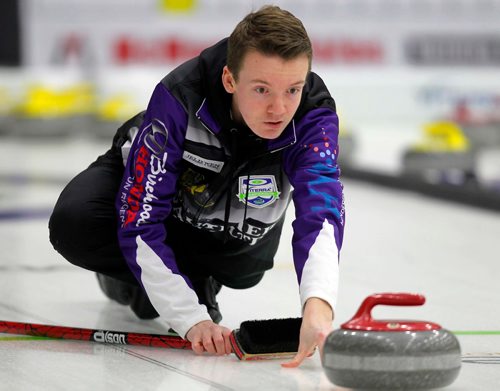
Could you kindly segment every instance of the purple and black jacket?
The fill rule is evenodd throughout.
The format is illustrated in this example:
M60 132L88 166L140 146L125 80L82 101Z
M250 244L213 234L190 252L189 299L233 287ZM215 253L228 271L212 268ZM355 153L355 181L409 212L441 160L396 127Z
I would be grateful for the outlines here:
M334 102L322 80L313 71L309 74L298 111L279 138L272 140L260 139L249 130L233 123L230 117L230 95L224 91L221 80L228 40L223 40L168 74L156 87L138 126L129 129L129 139L122 147L125 171L116 203L120 221L118 236L122 252L130 268L142 285L155 308L165 322L183 337L195 323L210 319L205 307L199 303L188 276L180 272L173 249L168 240L174 226L188 226L200 235L200 241L195 234L191 245L200 255L206 250L208 263L215 247L227 257L250 257L257 263L262 260L263 270L272 266L272 258L277 247L286 210L292 199L295 207L295 219L293 223L293 256L302 306L309 297L319 297L334 306L338 289L338 260L343 237L344 217L343 188L339 180L338 153L338 121Z

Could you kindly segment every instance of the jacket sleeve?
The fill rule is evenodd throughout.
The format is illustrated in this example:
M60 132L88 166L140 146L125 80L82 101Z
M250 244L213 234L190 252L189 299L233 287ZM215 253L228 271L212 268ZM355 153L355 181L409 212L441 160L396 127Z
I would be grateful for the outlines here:
M297 143L284 154L286 173L293 188L293 198L295 209L295 219L293 223L293 235L292 242L294 263L299 285L302 308L309 297L323 298L334 310L338 292L339 270L338 266L340 249L342 244L344 227L344 210L343 187L339 179L340 170L337 163L338 148L338 117L331 108L316 108L307 113L297 124L296 129Z
M123 179L116 201L119 218L118 238L121 249L129 267L145 290L150 300L162 319L180 335L185 336L190 327L201 321L210 319L205 307L200 304L188 278L179 272L172 249L165 242L168 234L164 222L171 212L173 199L176 193L176 185L183 153L183 147L187 125L187 114L180 104L160 82L154 90L142 124L130 148Z

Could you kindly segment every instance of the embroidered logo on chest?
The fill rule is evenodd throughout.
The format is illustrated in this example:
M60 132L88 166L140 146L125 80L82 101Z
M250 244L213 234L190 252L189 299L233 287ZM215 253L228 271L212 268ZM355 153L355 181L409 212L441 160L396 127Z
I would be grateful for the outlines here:
M239 176L239 188L237 196L240 202L244 203L248 196L247 205L256 208L263 208L272 204L279 199L280 193L278 190L274 175L251 175L250 177L246 176Z

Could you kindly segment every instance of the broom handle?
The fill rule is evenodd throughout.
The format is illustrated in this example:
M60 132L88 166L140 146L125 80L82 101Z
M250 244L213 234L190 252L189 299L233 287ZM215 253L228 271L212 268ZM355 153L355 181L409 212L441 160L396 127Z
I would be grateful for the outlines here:
M72 340L90 341L109 344L132 345L179 349L191 349L191 343L175 334L160 335L106 330L71 327L20 322L0 321L0 333L4 333L25 335L43 337Z

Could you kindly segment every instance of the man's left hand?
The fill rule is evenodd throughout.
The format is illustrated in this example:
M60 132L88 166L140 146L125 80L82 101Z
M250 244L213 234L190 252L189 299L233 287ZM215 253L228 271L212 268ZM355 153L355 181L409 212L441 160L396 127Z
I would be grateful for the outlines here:
M305 358L313 355L318 346L320 350L320 354L322 354L323 346L326 338L333 329L333 311L330 305L322 299L316 298L309 298L305 305L300 333L299 347L296 355L291 361L281 364L284 368L294 368L299 366L303 362Z

